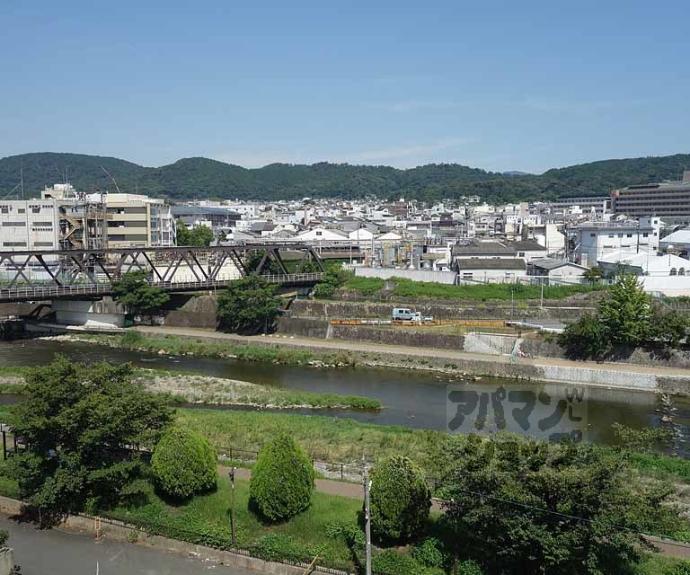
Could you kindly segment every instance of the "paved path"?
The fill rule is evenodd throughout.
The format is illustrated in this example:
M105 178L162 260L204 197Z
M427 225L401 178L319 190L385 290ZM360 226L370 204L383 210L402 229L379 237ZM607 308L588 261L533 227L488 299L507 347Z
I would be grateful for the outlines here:
M55 529L39 530L27 523L17 523L0 515L0 528L10 531L9 546L14 549L15 562L20 565L22 575L93 575L97 573L97 564L99 575L255 575L256 573L241 569L224 566L133 544L105 540L97 542L91 537Z
M452 360L463 360L486 361L494 363L538 366L585 367L598 370L610 369L618 372L638 374L652 374L660 376L679 376L690 377L690 369L608 362L576 361L557 358L518 358L502 355L492 355L433 348L414 347L335 339L321 339L296 336L244 336L213 331L206 329L151 326L138 326L136 329L144 333L223 340L241 343L263 343L298 348L314 348L332 351L349 351L367 353L375 352L424 358L431 357Z

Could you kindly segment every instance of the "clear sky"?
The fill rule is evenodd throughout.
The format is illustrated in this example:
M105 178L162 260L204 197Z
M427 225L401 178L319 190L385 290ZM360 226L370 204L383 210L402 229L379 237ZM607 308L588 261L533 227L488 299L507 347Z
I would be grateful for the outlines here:
M37 151L64 151L116 156L152 167L190 156L204 156L251 167L279 161L294 163L330 161L409 167L430 162L455 162L487 169L536 171L603 158L690 153L690 0L429 0L423 1L181 0L0 0L0 156Z

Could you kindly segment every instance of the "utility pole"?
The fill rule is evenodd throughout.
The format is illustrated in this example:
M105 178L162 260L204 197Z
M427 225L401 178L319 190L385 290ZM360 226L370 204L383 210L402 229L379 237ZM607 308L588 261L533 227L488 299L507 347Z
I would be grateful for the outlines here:
M541 282L540 283L541 287L540 304L540 309L544 310L543 309L544 291L544 278L541 278Z
M371 526L370 503L370 490L371 484L367 467L365 464L363 477L365 504L365 537L366 541L365 545L366 559L366 569L365 571L366 575L372 575L371 540Z
M231 505L230 509L231 537L231 543L233 547L236 547L236 530L234 516L235 494L235 476L236 468L234 465L228 472L231 484Z

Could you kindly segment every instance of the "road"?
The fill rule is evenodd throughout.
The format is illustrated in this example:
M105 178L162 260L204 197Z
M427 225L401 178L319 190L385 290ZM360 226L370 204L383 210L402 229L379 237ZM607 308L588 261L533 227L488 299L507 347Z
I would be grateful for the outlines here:
M0 515L0 529L8 530L10 534L8 545L14 549L16 563L21 566L21 575L93 575L97 573L101 575L256 575L255 572L215 564L129 543L104 540L97 542L91 537L55 529L47 530L39 530L27 523L20 524Z
M671 377L675 376L690 377L690 370L682 368L614 362L575 361L566 359L545 357L529 358L522 357L518 358L504 355L494 355L445 349L384 344L362 341L334 339L321 339L296 336L275 335L271 336L244 336L197 328L150 326L137 326L135 330L150 334L203 338L211 340L224 340L242 343L260 343L297 348L308 348L329 351L350 351L362 353L388 353L405 357L434 358L462 360L485 361L493 363L521 365L569 367L587 368L636 374L653 374L662 377Z

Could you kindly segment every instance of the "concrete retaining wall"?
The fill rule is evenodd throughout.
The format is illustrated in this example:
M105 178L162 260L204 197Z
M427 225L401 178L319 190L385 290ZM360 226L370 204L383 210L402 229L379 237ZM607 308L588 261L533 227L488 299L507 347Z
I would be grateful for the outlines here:
M174 327L216 328L217 324L216 311L217 313L217 302L215 296L209 295L202 296L174 296L164 311L164 325Z
M470 305L448 302L440 303L419 300L413 303L398 301L383 302L310 300L300 299L293 302L290 308L292 317L340 318L371 318L390 319L393 307L412 307L426 316L432 316L438 319L523 319L542 318L575 319L583 313L583 309L563 307L541 309L537 306L527 307L518 303L512 308L510 303L486 303L476 302Z
M429 282L454 285L457 277L457 272L447 271L415 270L384 268L354 267L355 276L360 277L368 277L384 279L388 279L396 277L422 282Z
M440 349L463 350L463 336L434 333L422 333L409 328L380 328L369 326L332 325L329 334L329 338L359 341L367 341L384 344L397 345L413 347L426 347Z
M469 333L464 336L464 345L462 349L468 352L481 353L495 355L508 355L512 353L519 338L514 336L480 333Z
M56 322L63 325L85 326L91 328L120 328L124 326L125 311L124 307L114 302L110 297L106 297L101 300L93 301L65 300L55 300L52 305L56 315Z

